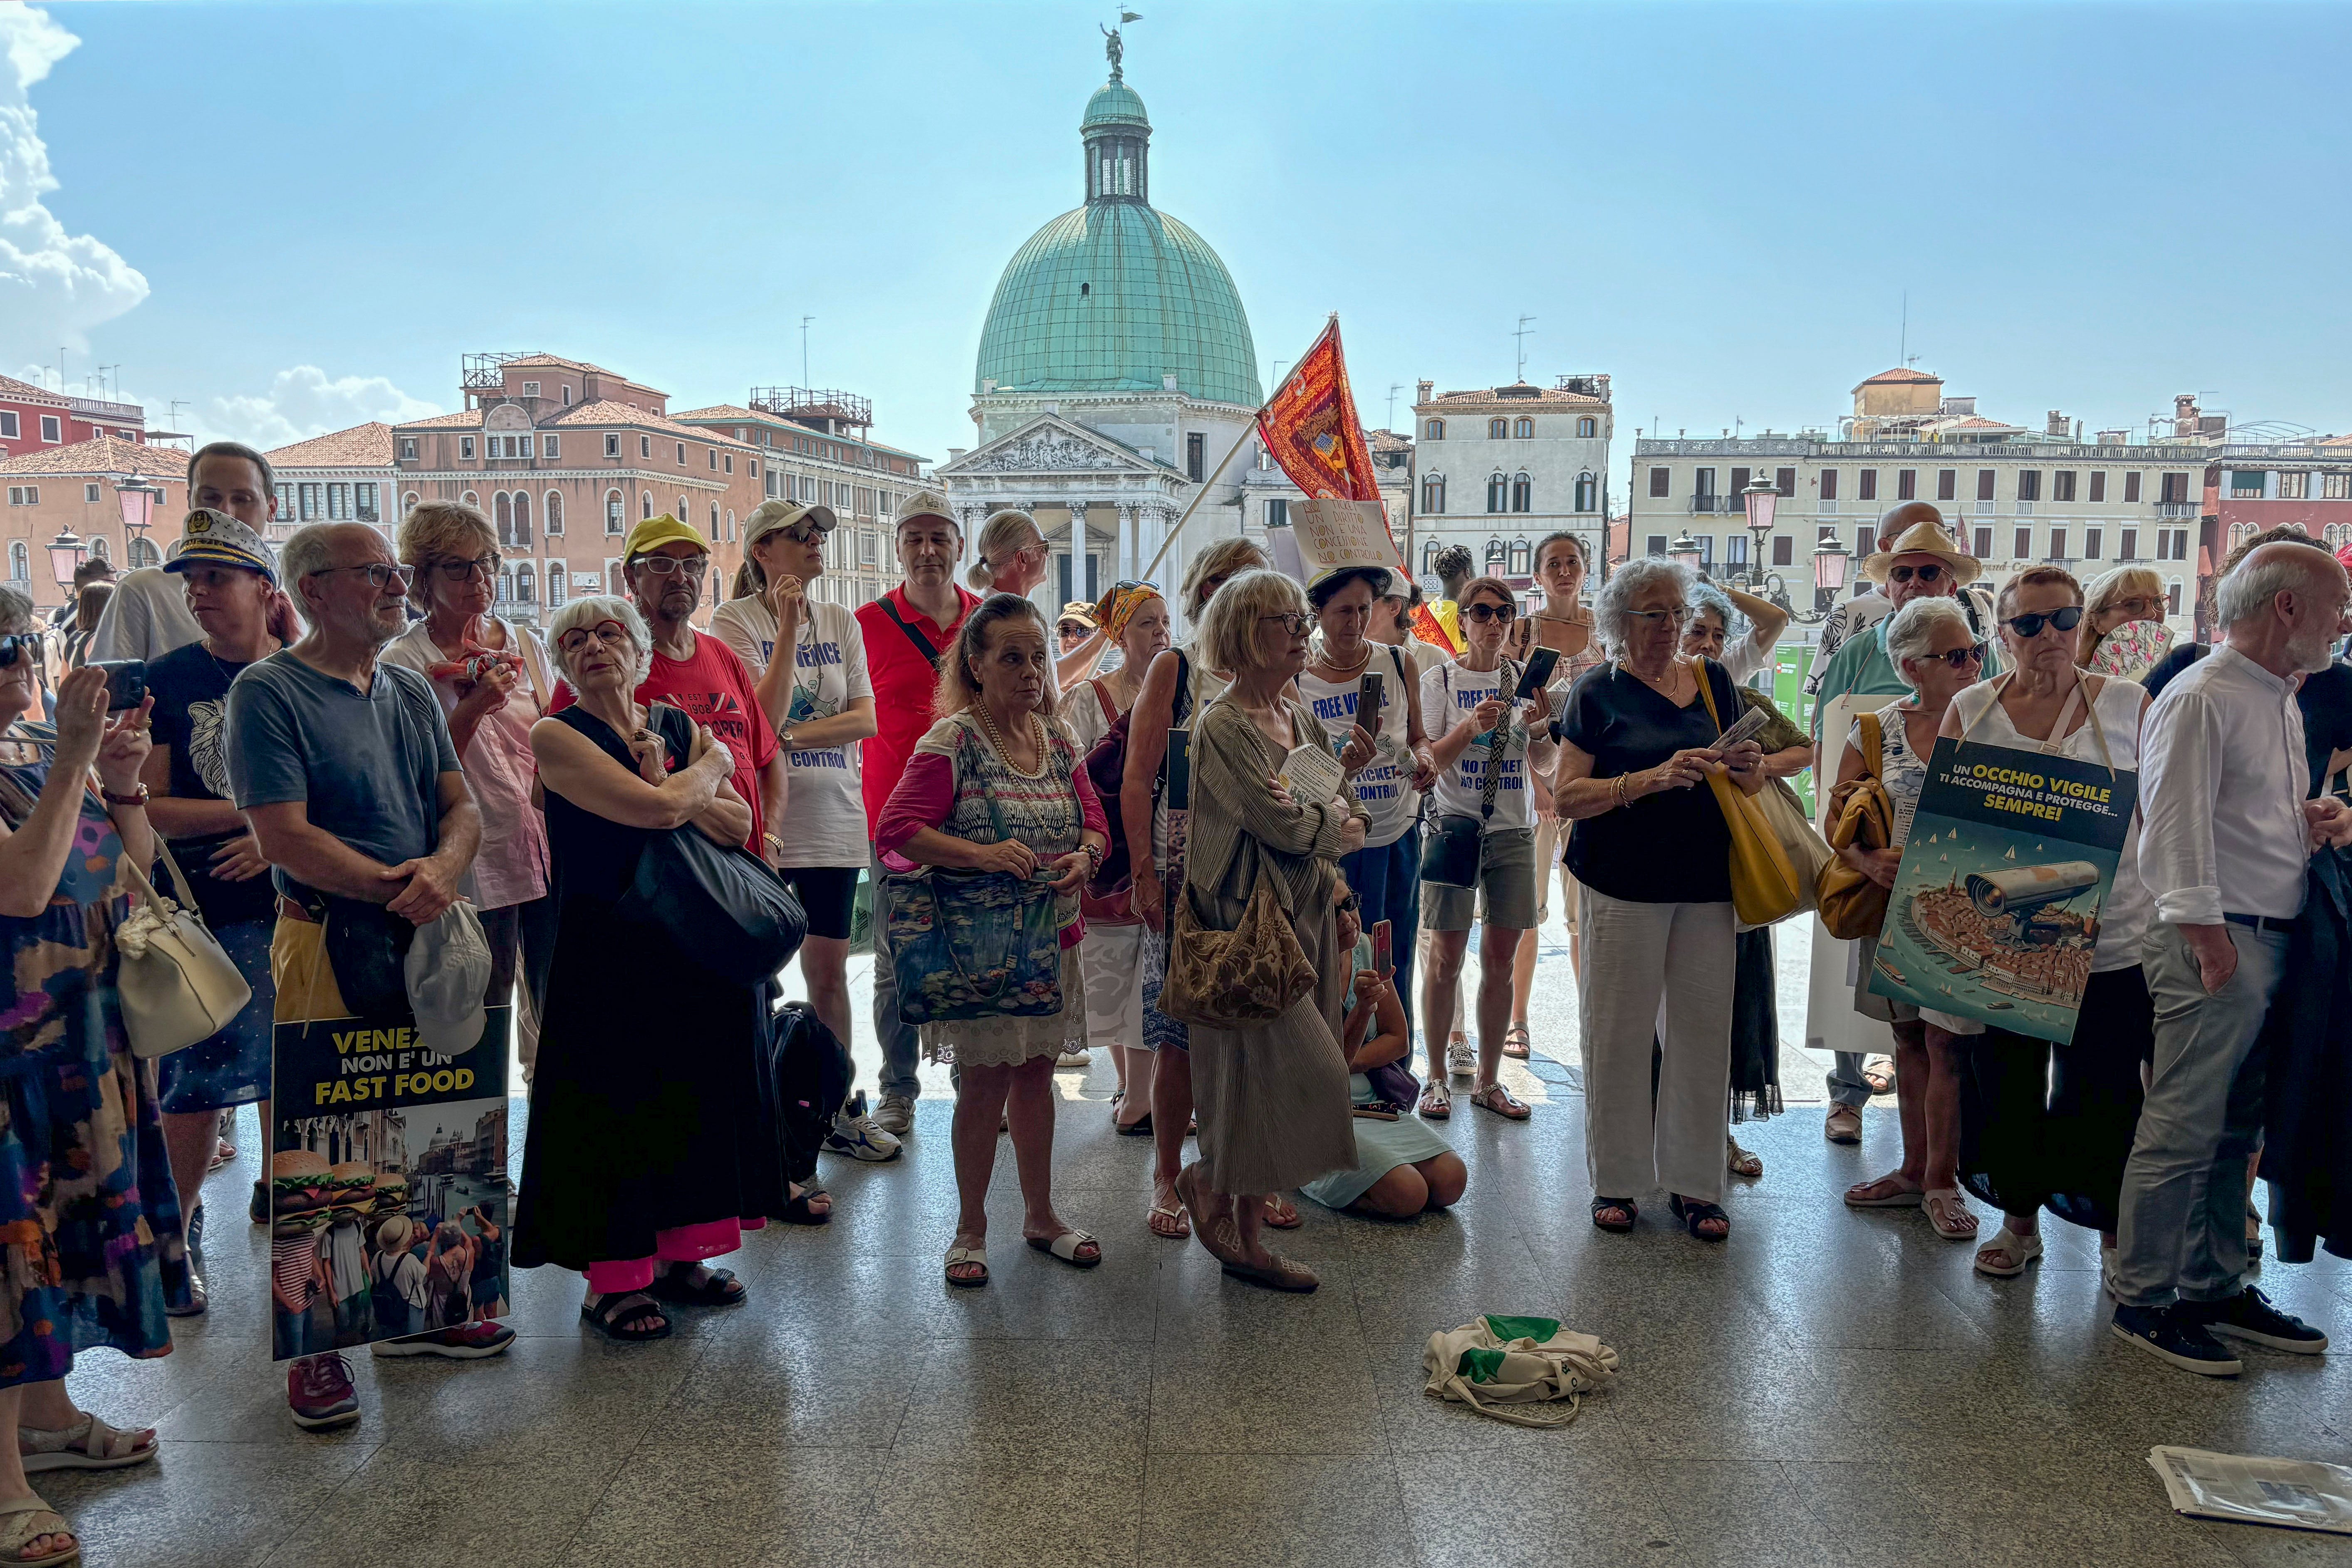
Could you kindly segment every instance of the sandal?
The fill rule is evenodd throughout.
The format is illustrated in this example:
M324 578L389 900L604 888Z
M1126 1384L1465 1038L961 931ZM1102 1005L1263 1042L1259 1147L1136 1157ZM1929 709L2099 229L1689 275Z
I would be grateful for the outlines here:
M1750 1179L1760 1178L1763 1173L1763 1163L1759 1155L1745 1149L1727 1135L1727 1168L1731 1174Z
M224 1138L216 1141L215 1149L207 1167L207 1173L221 1169L236 1161L238 1153L236 1145Z
M1265 1212L1262 1222L1265 1226L1282 1230L1297 1229L1303 1225L1303 1219L1295 1205L1290 1205L1278 1194L1270 1194L1265 1201Z
M708 1268L698 1263L679 1267L676 1265L658 1272L646 1292L658 1300L679 1304L709 1307L730 1307L740 1305L749 1298L745 1288L731 1269Z
M1468 1099L1474 1106L1512 1121L1526 1121L1531 1115L1530 1107L1512 1095L1497 1081L1475 1089Z
M1926 1195L1923 1188L1906 1184L1899 1172L1850 1186L1844 1193L1843 1201L1847 1206L1859 1209L1920 1207Z
M1956 1188L1928 1190L1922 1194L1922 1205L1937 1234L1948 1239L1958 1240L1974 1239L1979 1228L1978 1218Z
M1213 1215L1207 1219L1203 1218L1205 1205L1192 1184L1198 1181L1198 1163L1185 1166L1175 1179L1175 1192L1191 1220L1194 1237L1222 1264L1241 1257L1239 1237L1230 1215Z
M979 1288L988 1284L990 1278L984 1245L971 1247L951 1246L945 1257L945 1278L949 1285L959 1288ZM977 1273L960 1277L955 1271L960 1268L976 1268Z
M1051 1237L1028 1237L1024 1238L1029 1247L1078 1268L1093 1268L1102 1262L1102 1254L1099 1245L1090 1234L1073 1226ZM1091 1256L1082 1255L1082 1250L1092 1248Z
M1426 1121L1442 1121L1450 1119L1452 1098L1444 1081L1433 1077L1423 1090L1417 1108L1421 1116Z
M1694 1238L1717 1244L1728 1238L1730 1225L1727 1214L1719 1205L1701 1200L1687 1199L1680 1194L1670 1194L1670 1209ZM1701 1226L1720 1222L1722 1228L1717 1232L1704 1231Z
M2004 1224L1990 1243L1976 1253L1973 1267L1978 1273L1995 1278L2012 1278L2022 1273L2030 1264L2043 1258L2043 1245L2038 1232L2021 1237ZM2002 1260L1998 1264L1988 1260L1996 1257Z
M1638 1216L1638 1206L1634 1200L1612 1198L1596 1195L1591 1201L1591 1220L1596 1228L1613 1233L1622 1234L1633 1231ZM1602 1216L1604 1213L1612 1210L1622 1212L1622 1221L1605 1220Z
M639 1342L668 1338L673 1329L658 1304L644 1291L608 1292L595 1307L583 1302L580 1310L581 1318L608 1339L624 1342ZM639 1327L652 1318L662 1320L658 1327Z
M1864 1084L1872 1089L1874 1096L1894 1093L1895 1083L1895 1068L1892 1058L1881 1056L1869 1058L1860 1072Z
M1154 1236L1168 1239L1188 1239L1191 1234L1191 1222L1182 1206L1172 1196L1168 1199L1155 1202L1147 1213L1147 1226Z
M814 1226L828 1224L832 1216L830 1194L817 1189L809 1189L790 1197L781 1216L784 1223L797 1226ZM820 1211L812 1205L820 1198L825 1202L826 1207Z
M1150 1135L1153 1130L1152 1115L1148 1110L1141 1117L1132 1122L1120 1121L1114 1118L1114 1128L1117 1134L1121 1136L1139 1137Z
M1223 1272L1228 1276L1271 1289L1294 1293L1310 1293L1319 1287L1319 1279L1302 1264L1270 1252L1271 1264L1266 1266L1253 1265L1244 1259L1221 1260Z
M25 1470L29 1473L60 1470L104 1470L120 1468L152 1460L159 1451L153 1428L130 1431L116 1429L91 1414L85 1414L79 1424L55 1431L19 1425L18 1438Z
M80 1561L81 1546L63 1518L42 1499L30 1491L19 1497L0 1501L0 1562L24 1568L47 1568ZM74 1544L37 1557L21 1555L31 1542L43 1537L63 1537Z
M1531 1036L1527 1025L1522 1023L1511 1026L1506 1032L1501 1053L1505 1058L1522 1060L1528 1059L1531 1054Z

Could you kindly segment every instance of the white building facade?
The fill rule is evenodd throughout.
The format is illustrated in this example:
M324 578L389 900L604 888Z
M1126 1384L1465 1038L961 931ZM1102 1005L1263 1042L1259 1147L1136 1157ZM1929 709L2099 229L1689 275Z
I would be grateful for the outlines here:
M1608 374L1563 375L1549 388L1528 384L1437 393L1430 381L1417 384L1410 523L1412 567L1419 576L1433 579L1434 557L1446 544L1468 546L1477 571L1531 586L1534 543L1549 533L1569 531L1586 540L1590 557L1598 560L1601 546L1612 417Z

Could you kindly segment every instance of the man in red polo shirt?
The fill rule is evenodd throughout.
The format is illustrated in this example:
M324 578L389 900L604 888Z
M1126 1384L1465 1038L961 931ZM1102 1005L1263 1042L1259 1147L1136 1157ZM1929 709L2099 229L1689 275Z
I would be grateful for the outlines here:
M944 496L920 490L903 502L895 518L896 545L903 584L856 611L875 701L877 732L861 742L863 795L869 828L879 817L921 737L931 727L939 663L968 615L981 600L953 582L963 539ZM914 1102L919 1095L919 1032L902 1018L877 900L875 921L874 1023L884 1058L876 1124L901 1137L912 1130ZM869 844L871 880L878 891L884 872Z

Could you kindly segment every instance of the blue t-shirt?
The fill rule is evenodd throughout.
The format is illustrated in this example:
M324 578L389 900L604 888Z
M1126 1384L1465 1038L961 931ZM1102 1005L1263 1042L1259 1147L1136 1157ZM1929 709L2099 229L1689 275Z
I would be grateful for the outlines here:
M230 688L227 716L229 779L237 808L301 801L311 824L387 867L429 854L437 847L440 774L461 770L445 719L426 676L402 667L379 662L370 692L362 692L281 650L246 668ZM272 868L279 889L297 897L301 889L282 869Z

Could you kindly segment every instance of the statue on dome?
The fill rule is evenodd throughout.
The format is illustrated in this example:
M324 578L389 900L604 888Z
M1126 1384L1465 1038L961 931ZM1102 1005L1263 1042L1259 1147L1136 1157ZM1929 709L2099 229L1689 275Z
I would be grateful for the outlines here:
M1100 28L1106 38L1106 53L1109 65L1110 79L1114 84L1122 82L1123 45L1119 28L1102 25ZM1118 16L1121 24L1141 19L1141 15L1122 9Z

